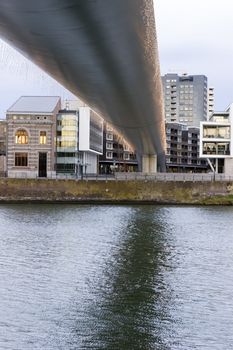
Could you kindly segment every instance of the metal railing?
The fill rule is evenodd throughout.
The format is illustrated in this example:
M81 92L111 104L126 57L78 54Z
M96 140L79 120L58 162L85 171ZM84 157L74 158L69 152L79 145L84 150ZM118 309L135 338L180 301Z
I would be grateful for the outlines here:
M222 182L225 181L229 182L233 182L233 176L227 176L223 174L209 173L152 173L154 174L136 172L132 173L121 172L117 172L114 174L86 174L77 176L70 174L57 174L46 178L40 177L36 177L37 179L46 180L52 180L50 179L59 180L92 181L151 181L174 182L205 182L218 181ZM35 178L25 173L21 175L14 176L14 178L27 179L35 179ZM7 174L4 172L0 172L0 178L6 178Z
M139 180L148 181L158 181L167 182L171 181L176 182L191 182L224 181L233 181L233 176L227 176L223 174L209 173L156 173L152 174L140 173L116 173L115 175L115 179L119 181Z

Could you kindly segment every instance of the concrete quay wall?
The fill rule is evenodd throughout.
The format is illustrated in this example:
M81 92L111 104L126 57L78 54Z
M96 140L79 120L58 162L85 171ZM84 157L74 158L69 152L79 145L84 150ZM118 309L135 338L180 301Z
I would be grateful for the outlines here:
M233 205L233 182L182 182L143 181L137 180L133 181L88 181L36 179L18 179L2 178L0 181L0 202L65 202L88 203L143 203L166 204L184 204L207 205L211 204L218 205Z

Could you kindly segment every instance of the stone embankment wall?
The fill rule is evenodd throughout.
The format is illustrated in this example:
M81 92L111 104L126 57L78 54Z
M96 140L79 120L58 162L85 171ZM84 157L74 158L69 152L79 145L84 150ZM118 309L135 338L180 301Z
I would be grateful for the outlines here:
M167 204L194 204L199 205L218 204L233 204L233 182L178 182L140 181L86 181L64 180L34 179L16 179L2 178L0 181L0 202L18 202L22 201L41 202L62 202L101 203L144 203Z

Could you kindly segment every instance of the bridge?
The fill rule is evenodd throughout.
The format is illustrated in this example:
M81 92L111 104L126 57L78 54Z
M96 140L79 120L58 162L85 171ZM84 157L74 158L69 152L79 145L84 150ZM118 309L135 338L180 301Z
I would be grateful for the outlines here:
M165 134L162 93L153 4L153 0L41 0L37 1L25 0L9 0L0 2L0 37L41 68L74 94L80 98L98 113L106 120L112 123L117 130L123 134L136 149L139 161L141 159L141 169L146 172L156 172L157 164L162 172L165 168Z

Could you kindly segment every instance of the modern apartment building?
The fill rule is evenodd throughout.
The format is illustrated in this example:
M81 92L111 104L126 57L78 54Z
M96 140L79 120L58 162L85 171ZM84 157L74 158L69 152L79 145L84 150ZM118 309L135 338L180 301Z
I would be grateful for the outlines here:
M166 122L170 122L183 123L189 126L199 127L201 121L206 120L208 115L208 102L207 77L203 75L189 75L185 74L181 76L177 74L167 74L162 76L163 88L164 100L165 116Z
M57 134L56 157L56 170L58 174L69 174L73 175L94 174L98 174L98 156L102 154L103 150L103 119L100 117L87 106L80 106L75 110L69 110L70 106L74 107L74 103L68 103L66 107L67 109L60 110L57 116Z
M216 173L224 173L228 175L233 175L233 134L232 130L233 116L233 103L225 111L219 112L214 112L211 117L209 121L201 122L200 127L200 155L203 159L207 159L212 165L213 169Z
M61 101L59 96L21 96L7 111L6 117L7 123L7 169L8 177L53 177L55 174L55 151L56 129L56 116L61 107Z
M103 143L103 155L99 157L99 172L102 174L109 174L120 171L126 172L137 171L138 167L138 163L136 157L136 155L133 149L127 141L115 130L111 124L104 122Z
M167 172L206 172L208 166L206 160L200 159L199 154L199 134L200 132L199 128L193 127L187 127L187 125L179 123L166 123L166 137L167 143L166 162Z
M214 89L213 87L209 87L208 90L208 118L206 119L209 119L213 113L214 111Z

